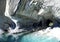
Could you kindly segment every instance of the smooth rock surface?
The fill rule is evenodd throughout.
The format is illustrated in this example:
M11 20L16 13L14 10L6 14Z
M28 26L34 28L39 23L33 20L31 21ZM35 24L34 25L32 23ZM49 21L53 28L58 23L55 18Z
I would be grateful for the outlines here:
M0 0L0 29L4 30L8 30L10 28L8 27L15 28L17 26L14 26L15 24L12 20L4 15L6 6L6 0Z
M7 3L8 5L5 6L8 8L7 10L9 10L9 11L5 11L10 14L9 15L11 15L11 17L15 17L15 19L18 19L18 24L22 25L24 27L24 24L25 26L30 26L30 25L33 25L34 23L39 23L41 20L43 23L42 24L44 24L47 19L49 19L53 21L55 21L53 20L54 19L50 9L50 7L48 7L47 9L46 8L44 8L42 6L43 5L43 2L41 0L26 0L24 1L24 0L21 0L20 1L18 0L16 4L14 4L14 2L16 2L16 1L13 0L11 3L10 1L6 1L9 2ZM16 11L14 11L14 9L17 7ZM7 6L11 6L11 7L7 7ZM12 6L13 6L13 10L12 10ZM16 5L16 6L13 6L13 5ZM42 11L42 13L39 12ZM8 4L8 3L10 3L10 4ZM15 12L14 14L13 12ZM47 18L47 17L49 17ZM14 1L14 2L13 2ZM12 3L13 2L13 3ZM11 4L11 5L10 5ZM12 4L13 4L13 5ZM9 9L10 9L10 10ZM21 26L20 26L21 27Z

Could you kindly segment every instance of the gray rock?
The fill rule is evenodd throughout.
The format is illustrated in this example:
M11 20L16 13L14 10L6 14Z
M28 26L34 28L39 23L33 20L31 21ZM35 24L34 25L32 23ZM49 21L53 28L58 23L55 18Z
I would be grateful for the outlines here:
M23 1L25 0L21 0L19 4L18 5L17 11L16 11L14 16L12 17L15 17L19 19L19 22L18 23L28 26L29 25L33 25L35 23L39 23L40 21L44 22L41 24L45 24L43 23L48 19L52 20L53 22L53 16L50 10L50 7L46 8L48 9L42 7L43 3L43 2L40 1L42 0L29 0L31 1L27 0ZM40 15L39 12L41 11L43 10L43 11ZM48 17L48 18L47 19L47 17Z
M9 27L15 28L17 26L14 27L15 24L14 23L12 20L4 15L6 4L6 0L0 0L0 29L4 30L8 30Z
M6 0L0 0L0 15L4 15L6 3Z
M8 30L10 28L8 27L15 28L16 27L15 23L9 18L5 16L0 16L0 29L4 30Z
M7 2L9 2L7 3L8 5L6 5L6 8L8 8L8 11L7 11L8 14L11 15L11 17L15 17L15 19L18 19L18 22L19 24L22 24L27 26L34 24L34 23L39 23L40 21L42 21L42 24L45 24L46 20L48 20L48 19L54 22L56 18L58 17L58 14L57 17L56 17L56 13L55 13L56 11L54 11L55 8L54 8L55 6L52 5L50 6L51 3L48 3L49 1L48 2L45 2L46 0L18 0L18 1L15 1L15 0L9 0L9 1L7 0ZM9 6L9 7L7 7L7 6ZM12 6L10 7L10 6ZM15 3L16 2L16 3ZM9 4L8 3L9 3ZM7 10L7 9L6 10ZM44 26L44 25L43 25Z

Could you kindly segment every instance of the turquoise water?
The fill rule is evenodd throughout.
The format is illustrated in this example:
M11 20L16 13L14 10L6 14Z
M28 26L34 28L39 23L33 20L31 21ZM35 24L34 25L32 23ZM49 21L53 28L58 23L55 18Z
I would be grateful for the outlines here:
M21 42L59 42L56 38L52 37L53 38L46 36L42 35L44 36L38 35L34 34L36 33L30 33L32 34L28 34L21 37L23 38L20 38L16 41Z
M47 36L41 36L39 35L37 36L33 33L25 35L21 36L23 35L19 36L18 37L17 39L11 35L9 36L4 36L1 38L0 36L0 42L60 42L55 38L51 38Z
M26 35L25 37L24 35L20 41L21 42L57 42L59 41L55 38L51 38L46 36L38 36L30 35ZM50 38L50 39L49 40L49 38Z

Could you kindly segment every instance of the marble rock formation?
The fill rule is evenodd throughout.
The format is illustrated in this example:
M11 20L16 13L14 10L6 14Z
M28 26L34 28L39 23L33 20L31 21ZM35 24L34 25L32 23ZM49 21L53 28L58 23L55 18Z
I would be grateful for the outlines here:
M45 8L43 7L43 1L42 0L20 0L20 1L18 0L18 1L15 1L13 0L14 2L13 3L10 1L10 4L8 4L8 6L11 6L11 7L9 7L9 9L12 9L12 8L11 8L13 6L13 11L10 10L8 12L11 12L9 13L13 17L17 18L18 19L18 22L20 24L20 28L22 24L22 27L24 27L24 26L30 26L31 27L31 25L33 25L34 23L37 23L37 24L42 21L42 23L43 24L42 27L44 27L44 24L46 24L45 21L47 21L49 19L50 20L53 21L54 18L53 18L53 16L50 9L51 9L51 7L49 7L46 9L46 7ZM15 12L14 9L16 9ZM17 2L16 4L15 2ZM13 5L15 5L14 7ZM18 8L16 9L16 7ZM13 14L11 14L12 12ZM12 4L10 5L10 4ZM6 7L8 7L6 6ZM14 13L13 12L14 11ZM47 17L49 17L47 18ZM7 1L8 2L8 1ZM18 1L19 1L19 2ZM14 3L15 3L15 4ZM41 24L41 23L40 23ZM46 26L46 25L45 25Z
M56 4L59 5L59 3L58 2L56 3L55 0L52 1L53 0L49 1L49 0L7 0L7 2L6 2L7 4L6 4L6 13L5 14L8 14L11 15L11 17L15 17L15 19L18 19L18 23L20 25L20 28L22 26L24 28L24 26L27 26L29 28L30 25L30 27L34 25L35 26L34 24L37 24L38 26L41 24L40 22L42 21L42 27L44 27L44 28L47 27L47 24L49 25L48 23L46 23L47 22L47 20L50 20L50 21L55 22L55 21L58 21L59 22L59 16L60 16L59 14L59 11L58 10L59 10L59 6L56 6ZM53 2L53 4L51 4ZM7 11L7 10L9 10ZM59 1L59 0L58 1ZM54 1L54 2L53 1ZM40 23L40 24L39 23ZM39 25L38 25L39 24Z
M8 30L10 28L8 27L15 28L15 23L9 18L4 15L6 4L6 0L0 0L0 29L4 30Z
M60 8L59 5L60 3L58 2L59 0L57 2L54 0L52 1L53 0L49 1L49 0L26 0L24 1L24 0L20 0L20 2L18 3L18 6L16 12L15 12L15 17L20 18L21 19L22 18L22 22L21 21L20 19L19 22L21 24L22 23L23 24L24 23L24 25L28 25L30 24L33 25L34 23L39 23L40 21L42 21L42 23L43 24L42 27L45 27L47 24L46 22L48 20L52 21L54 23L54 22L59 22L60 18L59 16L60 16L59 13L60 11L59 10ZM51 3L53 2L53 5ZM56 5L58 5L57 7ZM54 1L54 2L53 1ZM41 23L40 23L41 24ZM49 25L49 24L48 25Z

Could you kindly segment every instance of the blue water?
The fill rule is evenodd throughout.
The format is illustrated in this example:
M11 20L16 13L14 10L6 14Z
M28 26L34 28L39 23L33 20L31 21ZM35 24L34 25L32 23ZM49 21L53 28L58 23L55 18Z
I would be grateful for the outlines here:
M0 38L0 42L59 42L56 38L52 38L45 36L34 36L34 34L32 35L33 34L28 34L26 35L17 37L19 38L17 39L15 38L11 35L7 37L2 36L4 37L2 38Z
M17 39L11 35L9 36L2 35L2 39L0 36L0 42L60 42L55 38L51 38L47 36L38 36L40 35L36 36L34 35L36 34L32 33L30 34L18 36L18 38Z
M48 39L50 38L46 36L36 36L29 34L31 35L27 35L23 36L21 40L19 41L22 42L57 42L59 41L55 38Z

